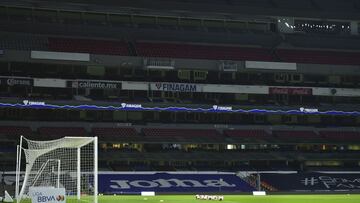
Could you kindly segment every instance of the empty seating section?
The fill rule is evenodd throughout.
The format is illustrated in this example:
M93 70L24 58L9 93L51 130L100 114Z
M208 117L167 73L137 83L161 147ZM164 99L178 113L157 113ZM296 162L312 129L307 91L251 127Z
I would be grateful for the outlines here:
M257 1L249 0L243 0L241 1L233 0L231 1L227 1L225 2L230 2L231 4L232 5L244 7L260 7L269 8L269 7L271 8L272 6L269 1L265 0L255 0Z
M196 137L200 136L205 137L214 137L218 136L218 132L216 130L212 129L170 129L152 128L143 128L142 130L145 136L160 136L179 137Z
M17 139L22 135L26 137L32 135L32 131L30 127L20 126L0 126L0 134L1 138L12 139Z
M329 0L313 0L314 4L318 5L321 9L329 11L334 11L339 12L343 11L347 12L352 11L352 12L357 11L357 9L355 1L347 1Z
M268 137L269 135L266 131L262 130L224 130L224 134L227 136L232 137L238 137L251 138L255 138Z
M47 37L39 36L32 36L24 35L26 36L21 35L13 34L0 33L0 49L4 49L23 50L47 50L48 46L48 39Z
M98 136L100 140L109 141L114 140L114 141L119 139L116 138L123 137L131 136L135 136L138 134L134 128L128 127L124 127L120 128L94 128L92 129L92 133L94 136Z
M273 135L274 135L279 138L284 138L288 139L295 138L314 139L317 139L321 137L313 131L273 131Z
M321 64L328 64L349 65L359 65L360 63L360 53L354 52L343 52L327 51L297 50L281 49L276 51L279 58L283 61L288 62L306 63Z
M196 59L225 60L276 61L270 50L262 48L256 48L229 46L205 45L178 43L150 42L138 42L134 45L138 56L151 57L181 58ZM94 40L84 39L52 38L48 38L48 49L53 51L74 52L98 54L119 55L130 55L127 43L120 41ZM360 65L360 53L354 52L328 51L302 50L286 49L280 49L276 50L277 57L284 62L309 63L318 64Z
M337 141L346 140L360 140L360 134L359 132L351 131L320 131L320 135L329 140L339 140Z
M306 140L322 139L332 141L349 140L360 140L360 132L354 131L338 131L322 130L318 131L312 130L273 130L271 135L266 130L258 129L240 129L224 130L222 134L214 129L197 129L175 128L141 128L143 135L150 137L159 137L157 138L166 137L178 137L197 140L195 138L208 138L215 139L224 137L245 139L252 138L269 138L267 139L277 138L287 140L291 139ZM85 129L81 127L40 127L37 129L37 133L34 134L30 127L22 126L0 126L0 138L7 139L18 139L22 135L26 137L37 138L35 137L56 138L67 136L89 136ZM108 141L115 140L113 141L119 140L116 138L125 137L141 137L134 127L94 127L91 131L91 136L98 136L100 140Z
M58 38L49 38L48 41L49 50L53 51L68 52L90 53L95 54L118 55L123 55L125 56L130 55L129 54L126 42L120 41L96 40L84 39L80 39Z
M0 34L0 49L31 50L45 50L65 52L71 52L97 54L112 55L118 55L127 56L137 54L138 56L149 57L183 58L194 59L227 60L277 61L302 63L321 64L350 65L360 65L360 52L338 51L305 50L293 49L276 49L274 54L270 49L220 45L205 45L175 42L149 42L141 41L134 43L134 47L124 41L91 39L63 38L57 37L35 36ZM297 38L302 42L307 38L295 37L290 35L288 38L295 47L297 46L305 47L300 43L298 46ZM301 6L305 10L308 6L308 2Z
M203 45L174 43L146 42L138 42L136 45L136 49L139 56L152 57L186 58L199 59L229 60L239 60L272 61L276 60L270 52L270 50L258 48L237 47L227 46ZM360 65L360 53L354 52L326 51L302 50L280 49L275 52L282 62L288 62L321 64L355 65Z
M290 1L276 0L272 0L272 2L276 4L279 8L286 9L298 9L296 10L305 9L312 9L313 7L310 1L311 0L294 1Z
M41 127L37 129L39 130L38 131L40 135L40 136L52 138L58 138L66 136L86 136L87 134L84 128L78 127Z
M235 47L227 46L201 45L189 44L176 43L172 43L138 42L136 45L136 49L139 56L154 57L186 58L197 59L229 60L246 60L269 61L273 61L273 58L269 50L265 49L257 48Z

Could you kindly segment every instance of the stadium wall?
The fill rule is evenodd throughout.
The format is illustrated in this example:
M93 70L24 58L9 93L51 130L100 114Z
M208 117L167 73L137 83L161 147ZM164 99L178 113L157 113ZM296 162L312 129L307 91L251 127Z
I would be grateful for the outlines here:
M230 172L218 172L214 171L206 172L196 172L192 171L186 172L117 172L107 172L99 172L99 194L139 194L143 191L153 191L157 193L170 193L183 194L206 193L228 193L248 193L256 190L250 180L249 175L258 173L256 172L239 172L238 174ZM260 172L262 188L271 193L360 193L360 171L347 172L343 171L296 173L296 171L273 171L267 172ZM0 172L0 193L7 189L12 195L15 185L15 171L9 172ZM247 177L239 174L247 174ZM267 187L263 187L266 183Z
M157 193L193 193L197 192L202 193L219 193L217 192L231 193L250 192L255 189L234 173L216 172L99 172L99 194L139 194L143 191L153 191ZM0 175L0 192L6 190L13 193L15 185L15 172L2 172Z

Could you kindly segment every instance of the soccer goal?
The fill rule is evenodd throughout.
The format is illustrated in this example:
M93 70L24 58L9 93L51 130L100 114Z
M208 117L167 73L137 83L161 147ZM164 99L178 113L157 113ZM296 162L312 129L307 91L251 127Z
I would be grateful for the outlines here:
M30 192L37 188L59 188L65 191L66 203L74 202L97 203L98 186L98 158L97 137L65 137L60 139L45 141L41 141L29 140L21 135L20 143L17 147L16 182L15 196L17 203L27 203L31 201ZM40 198L55 198L52 196L48 195ZM63 196L57 196L61 200Z

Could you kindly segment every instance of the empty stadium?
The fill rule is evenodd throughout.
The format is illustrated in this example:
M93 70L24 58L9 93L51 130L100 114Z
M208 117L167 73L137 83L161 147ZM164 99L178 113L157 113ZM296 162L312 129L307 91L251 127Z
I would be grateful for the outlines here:
M199 202L203 201L246 202L359 202L360 178L360 0L318 0L153 0L91 1L79 0L2 0L0 7L0 197L6 191L18 202L29 202L30 187L50 186L64 189L67 199L60 196L56 201L106 203L121 202ZM254 191L265 191L265 196L252 195ZM143 196L144 191L156 196Z

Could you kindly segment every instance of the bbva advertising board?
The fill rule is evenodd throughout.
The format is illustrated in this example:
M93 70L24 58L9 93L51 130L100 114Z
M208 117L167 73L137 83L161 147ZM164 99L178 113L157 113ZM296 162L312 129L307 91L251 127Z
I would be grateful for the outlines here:
M29 195L32 201L32 203L66 203L65 188L44 187L30 187L29 190Z

